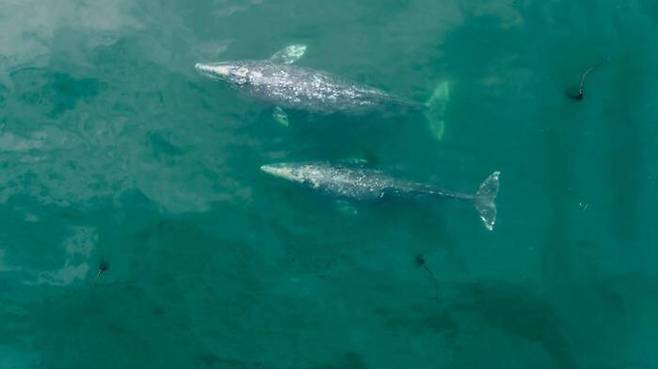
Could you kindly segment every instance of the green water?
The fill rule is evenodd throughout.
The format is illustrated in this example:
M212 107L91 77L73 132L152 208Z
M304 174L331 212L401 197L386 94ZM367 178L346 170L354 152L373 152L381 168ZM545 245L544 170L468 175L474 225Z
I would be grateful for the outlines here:
M240 0L156 1L0 0L0 364L0 368L227 368L353 368L617 368L646 369L658 367L658 258L655 219L657 171L658 4L648 0L519 1L420 0L300 1ZM193 71L196 61L265 58L293 42L309 46L300 63L422 102L442 83L450 83L443 141L436 141L422 116L312 117L291 113L289 128L275 122L271 109ZM502 171L496 230L487 232L470 206L450 201L402 201L347 205L264 175L258 166L276 161L339 160L366 157L373 166L395 175L469 192L492 170ZM573 101L565 95L588 66L607 60L587 77L584 101ZM94 283L100 260L109 262L109 269ZM436 279L414 263L420 253Z

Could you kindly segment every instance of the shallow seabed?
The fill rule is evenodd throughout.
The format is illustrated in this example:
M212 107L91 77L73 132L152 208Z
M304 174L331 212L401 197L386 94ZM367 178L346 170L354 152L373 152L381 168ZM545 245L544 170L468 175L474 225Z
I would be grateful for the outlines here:
M658 3L647 0L519 1L453 0L316 0L78 1L0 0L0 368L177 368L342 368L487 368L646 369L658 367L658 259L655 208L658 203L656 102L658 98ZM441 83L450 83L443 140L437 141L421 115L312 116L291 112L289 128L275 122L271 109L193 71L195 62L240 59L264 59L293 42L309 47L299 65L319 69L423 103ZM347 205L267 176L258 167L275 161L338 160L362 158L390 174L469 192L494 169L502 171L496 231L486 231L471 206L449 201L392 201ZM569 99L565 92L576 85L583 70L605 59L588 77L583 102ZM96 280L99 261L106 260L110 268ZM436 279L414 261L420 253Z

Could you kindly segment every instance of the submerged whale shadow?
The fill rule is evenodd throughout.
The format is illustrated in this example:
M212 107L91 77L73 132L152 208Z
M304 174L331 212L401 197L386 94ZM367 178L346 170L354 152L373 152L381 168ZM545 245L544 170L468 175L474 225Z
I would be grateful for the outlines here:
M412 156L408 149L411 142L415 151L424 150L429 153L437 148L436 140L430 136L427 126L421 123L423 118L419 115L397 116L382 116L374 113L358 115L333 114L320 116L302 112L297 112L291 116L291 121L300 119L299 123L291 123L281 144L295 156L304 161L310 160L335 161L351 158L371 159L375 158L380 159L391 156L391 152L396 152L396 157L405 156ZM371 166L372 161L368 160Z
M380 231L378 237L385 242L399 243L407 246L412 244L415 250L409 250L411 256L413 251L419 249L429 250L437 248L445 249L449 255L455 256L458 243L443 218L448 215L441 206L441 200L437 200L435 204L427 204L424 200L413 198L403 198L385 197L375 201L368 201L355 204L359 210L358 217L362 217L364 222L371 227Z

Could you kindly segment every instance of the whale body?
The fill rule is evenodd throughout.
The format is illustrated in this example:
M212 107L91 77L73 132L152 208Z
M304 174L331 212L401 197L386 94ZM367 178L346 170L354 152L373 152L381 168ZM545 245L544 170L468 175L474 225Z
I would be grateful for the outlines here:
M485 227L492 231L496 221L496 212L495 199L498 193L500 172L496 171L491 174L484 180L475 193L465 193L448 190L440 187L392 177L380 171L366 168L343 165L335 165L327 163L275 163L261 166L261 170L271 175L301 184L315 190L338 197L356 200L375 200L390 196L403 196L422 195L462 200L473 203Z
M326 72L289 64L276 63L268 60L263 61L239 61L204 64L198 63L195 68L206 76L224 81L255 99L266 102L279 107L321 113L358 113L376 110L423 110L424 105L389 94L379 89L350 82Z
M393 115L419 112L423 114L434 137L440 140L444 133L445 119L450 93L449 81L443 81L436 86L431 96L424 104L391 94L377 88L353 82L324 71L303 67L293 64L305 54L306 45L290 45L266 60L244 60L209 63L196 63L195 70L210 78L223 81L253 99L267 103L275 107L273 116L276 121L287 126L289 121L285 109L296 110L325 114L342 113L355 115L377 111Z

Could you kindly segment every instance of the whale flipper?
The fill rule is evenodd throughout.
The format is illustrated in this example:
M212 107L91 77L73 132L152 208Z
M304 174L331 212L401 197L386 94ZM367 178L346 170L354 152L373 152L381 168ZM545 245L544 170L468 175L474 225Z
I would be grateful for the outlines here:
M280 107L278 106L274 108L273 114L272 114L275 121L280 124L287 127L289 126L289 119L287 113Z
M306 51L306 45L298 44L293 44L275 53L269 60L275 63L288 64L296 63L295 62L302 58Z
M337 210L342 214L351 216L358 215L359 212L357 208L354 204L349 201L343 200L337 200L336 203Z
M432 95L425 104L426 109L425 112L425 116L429 124L429 127L433 136L438 140L442 140L445 129L445 118L447 107L450 97L450 85L448 81L444 81L437 85Z
M351 157L347 158L338 160L338 163L347 165L351 165L359 167L366 167L371 164L370 163L368 159L360 157Z

